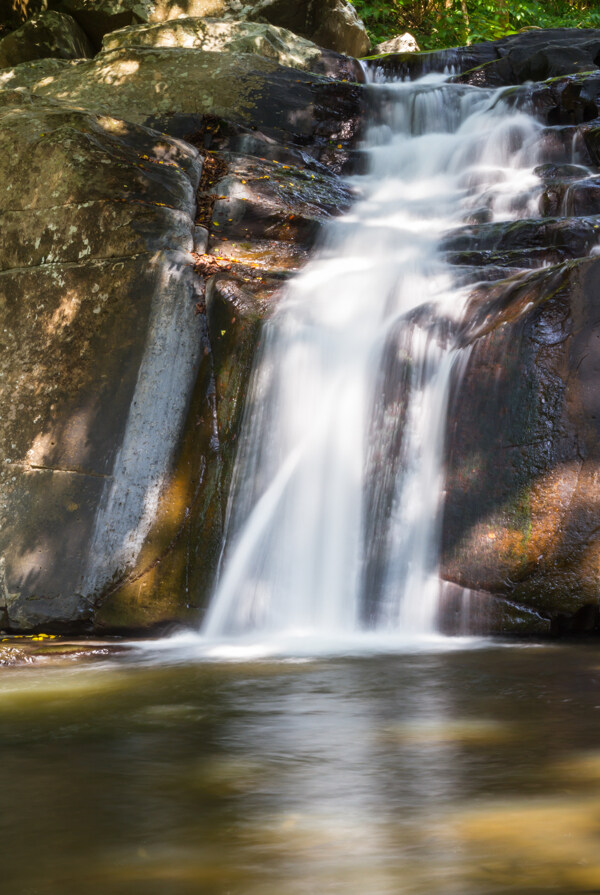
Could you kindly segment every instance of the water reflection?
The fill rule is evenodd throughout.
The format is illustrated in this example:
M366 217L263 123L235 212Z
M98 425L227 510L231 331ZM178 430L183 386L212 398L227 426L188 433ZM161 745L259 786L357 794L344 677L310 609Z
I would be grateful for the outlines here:
M314 661L140 666L127 657L86 667L7 668L0 677L0 761L3 795L0 838L5 889L23 895L114 895L205 895L302 895L322 892L425 895L600 891L600 656L595 646L500 649Z

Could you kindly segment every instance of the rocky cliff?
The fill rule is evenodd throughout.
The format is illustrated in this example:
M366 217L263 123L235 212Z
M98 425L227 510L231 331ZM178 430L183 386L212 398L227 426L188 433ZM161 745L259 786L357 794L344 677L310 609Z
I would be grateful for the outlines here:
M324 221L349 207L353 196L342 175L361 170L359 140L366 117L364 74L355 58L370 49L364 29L345 0L309 2L214 0L32 0L14 5L0 35L0 341L0 627L10 631L138 631L159 624L196 620L210 592L220 554L225 506L247 380L263 321L288 279L304 266ZM388 76L413 76L442 67L457 80L478 86L505 86L511 98L543 121L546 146L574 146L574 164L545 165L539 217L508 225L489 224L484 212L442 246L450 261L463 268L488 266L489 275L474 288L460 338L471 347L467 369L455 388L447 441L448 481L443 535L444 623L448 630L477 629L534 632L587 630L596 626L600 586L600 500L598 367L600 262L594 252L600 218L600 32L559 32L521 34L489 45L432 53L387 54L368 63Z

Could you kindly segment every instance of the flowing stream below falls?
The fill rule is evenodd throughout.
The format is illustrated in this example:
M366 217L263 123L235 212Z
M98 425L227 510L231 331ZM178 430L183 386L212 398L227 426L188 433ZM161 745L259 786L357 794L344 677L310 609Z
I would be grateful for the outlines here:
M202 629L207 638L307 637L399 636L410 641L435 636L440 585L437 571L444 482L443 453L450 383L456 388L469 351L458 346L456 335L472 283L490 277L490 271L450 265L444 258L439 241L465 224L537 217L541 185L533 169L544 161L540 122L501 99L501 92L445 83L448 77L432 74L414 83L372 84L372 121L367 135L368 174L354 179L359 197L351 212L328 225L315 259L293 283L266 327L248 398L228 513L226 543L219 583Z

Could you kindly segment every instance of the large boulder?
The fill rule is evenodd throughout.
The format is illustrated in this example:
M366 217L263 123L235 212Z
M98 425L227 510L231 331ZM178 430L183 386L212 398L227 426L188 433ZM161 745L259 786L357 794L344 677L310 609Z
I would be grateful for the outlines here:
M204 19L196 17L182 17L171 21L145 25L131 26L111 33L104 38L103 50L107 51L127 47L143 46L148 47L183 47L230 54L236 56L240 54L254 54L272 59L285 66L351 80L362 80L364 76L359 64L354 60L331 51L322 49L312 42L300 37L285 29L266 23L238 22L216 19Z
M12 630L91 628L109 593L114 613L120 584L136 580L135 599L128 602L129 627L183 616L203 591L200 586L188 600L184 562L169 562L169 544L190 534L189 507L192 500L203 523L201 540L193 545L195 571L208 583L217 556L220 519L214 488L216 446L210 392L212 374L204 318L194 312L199 290L192 257L195 194L202 163L194 148L124 120L82 112L16 92L0 96L1 187L0 210L3 237L0 278L0 311L2 336L0 510L1 599L7 627ZM150 598L148 584L150 565L154 585Z
M258 68L255 106L233 91L232 109L216 75L234 71L234 60L198 50L136 50L109 52L91 63L45 59L5 71L0 133L5 142L3 188L0 290L3 318L2 493L0 603L8 630L138 630L159 623L196 619L211 586L220 553L224 503L247 382L261 321L289 275L304 264L321 222L349 205L351 195L335 174L348 147L353 143L360 110L356 86L304 75L296 97L297 72L256 57L240 57L249 82ZM145 111L116 77L129 63L134 76L149 59L169 85L181 70L179 113L166 112L163 124L198 128L184 143L114 115L115 99L130 118L154 119L163 109L152 90L158 72L152 67ZM86 67L87 77L73 79L79 91L99 67L97 101L91 93L68 96L63 79ZM211 72L206 100L195 104L192 77ZM40 91L54 83L58 101L6 86L16 81ZM67 98L98 109L88 113L63 102ZM226 122L206 113L220 110ZM256 119L269 135L251 126ZM280 108L270 108L278 91Z
M50 11L34 16L21 27L0 40L0 68L15 66L23 62L50 57L62 59L73 59L92 56L94 52L86 35L72 17L54 11Z
M127 47L100 54L91 61L73 63L50 60L25 64L0 72L0 88L26 87L37 95L76 105L101 114L111 114L182 137L201 126L207 114L253 130L259 130L280 141L311 145L313 152L348 149L357 138L362 108L362 95L359 86L308 74L299 79L297 70L281 66L275 61L248 54L238 56L174 47Z
M358 16L353 6L345 0L326 0L317 6L318 11L314 25L314 30L309 31L311 39L321 46L356 57L365 56L370 50L371 45L364 25Z
M600 366L600 319L597 300L600 289L600 261L593 256L478 288L472 299L462 337L469 358L457 384L449 423L447 449L448 470L442 548L442 577L479 595L475 602L481 604L482 593L531 613L543 617L559 629L563 619L593 619L588 610L597 607L600 590L600 539L598 533L600 478L600 390L598 386Z

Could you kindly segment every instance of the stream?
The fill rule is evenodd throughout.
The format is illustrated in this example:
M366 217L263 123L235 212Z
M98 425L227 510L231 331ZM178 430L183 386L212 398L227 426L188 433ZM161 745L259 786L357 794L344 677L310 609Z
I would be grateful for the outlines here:
M468 650L458 644L446 651L303 660L168 663L150 649L142 662L127 651L115 657L66 655L57 663L4 668L0 680L0 766L3 770L0 833L3 890L18 895L299 895L328 892L343 895L514 895L591 893L600 889L600 656L596 645L472 645Z

